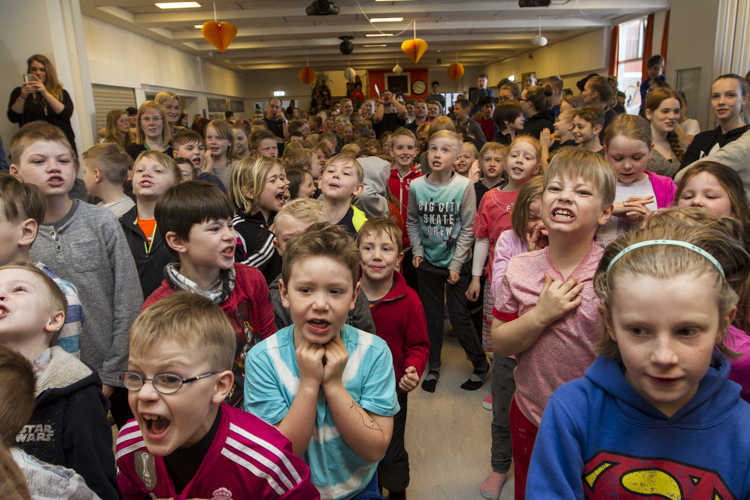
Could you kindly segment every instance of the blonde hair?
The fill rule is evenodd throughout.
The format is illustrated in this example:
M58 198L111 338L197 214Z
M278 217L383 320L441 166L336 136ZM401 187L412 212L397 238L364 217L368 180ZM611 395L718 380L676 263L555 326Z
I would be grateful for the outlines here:
M461 153L463 156L463 152L466 148L472 155L474 160L477 160L479 157L479 155L475 145L470 142L463 142L461 150Z
M232 127L226 120L212 120L206 127L204 131L204 139L208 132L209 127L213 127L216 132L222 139L227 140L229 144L226 153L227 165L236 159L236 154L235 139Z
M165 146L170 142L170 138L169 125L165 114L161 106L154 101L145 101L138 109L136 124L136 143L141 144L145 138L141 122L141 117L145 114L155 110L162 120L162 139Z
M88 168L93 169L98 169L106 180L115 185L122 186L126 181L128 172L133 166L133 158L128 154L117 143L111 142L96 145L91 147L82 154L82 160L86 162Z
M399 254L403 251L403 232L394 221L389 218L377 218L373 219L369 219L362 225L357 233L355 241L359 248L363 237L371 236L372 234L375 238L386 236L396 246Z
M501 155L505 158L509 151L508 147L499 143L491 141L484 144L484 145L479 152L478 157L481 159L485 153L492 151L497 153Z
M130 330L130 352L140 356L149 355L155 358L160 354L147 352L160 342L172 340L186 350L195 350L201 352L202 358L210 363L212 371L231 370L236 354L236 333L222 309L201 295L183 291L177 291L150 306L137 317Z
M122 136L117 130L117 123L119 119L124 113L127 117L127 111L116 109L118 110L112 110L107 113L104 143L115 143L123 148L134 140L134 136L130 131L126 134L127 138L127 141L123 140Z
M275 217L276 235L279 236L279 229L281 225L280 221L286 218L291 218L306 223L324 222L326 220L322 209L322 205L319 201L308 198L296 198L285 203Z
M620 114L612 120L606 129L603 140L603 145L608 146L615 137L619 136L623 136L629 139L641 141L647 144L650 149L652 140L651 128L649 122L640 116L627 114Z
M543 192L543 177L537 175L528 180L520 189L511 216L512 229L518 238L522 241L526 241L526 236L525 231L529 221L531 204L537 200L541 200Z
M174 159L166 154L158 151L147 150L140 153L133 164L133 168L135 171L135 166L144 159L149 159L157 162L171 172L175 180L175 184L180 184L183 180L182 172Z
M11 269L23 270L29 272L42 281L47 292L47 298L51 312L62 312L65 317L67 315L68 303L65 294L49 276L43 271L30 262L24 261L16 261L0 267L0 271ZM52 336L49 345L51 347L56 343L60 335L63 324Z
M179 100L179 96L171 91L160 91L154 98L154 102L160 105L162 105L167 102L169 102L175 99Z
M583 148L564 148L551 160L544 174L544 191L548 188L549 183L556 178L567 178L573 180L579 177L593 185L602 199L601 207L606 207L614 202L617 181L614 169L606 159L596 153Z
M356 170L357 174L358 181L361 185L364 181L364 171L361 165L354 156L345 153L341 153L330 158L326 163L323 170L327 169L329 165L341 163L351 166Z
M245 157L236 164L231 173L229 189L229 198L236 211L252 214L258 211L260 195L265 186L268 173L274 166L279 166L282 172L284 171L282 163L276 158L268 157L261 155ZM244 190L249 190L252 195L251 199L245 196Z
M463 146L463 141L460 135L454 131L446 130L440 130L431 134L429 140L430 145L434 140L445 139L453 140L457 148L457 154L460 154Z
M289 154L284 154L282 159L283 165L285 170L296 169L301 169L307 171L311 169L313 162L317 163L318 162L316 154L314 150L302 147L293 149Z
M57 99L62 102L63 98L63 86L57 76L55 67L49 59L45 56L40 54L36 54L31 56L27 61L27 71L30 72L30 66L32 62L37 62L45 66L46 78L45 86L48 92Z
M738 296L729 282L746 282L750 273L750 257L739 242L727 233L714 227L700 226L690 223L683 223L672 217L667 223L661 224L650 223L648 227L630 232L626 236L611 243L605 250L594 278L594 290L601 301L600 312L603 317L611 317L614 297L614 290L619 282L643 276L666 280L682 275L700 276L706 274L715 279L717 305L722 313L727 312L737 304ZM625 248L637 243L659 239L683 241L699 247L715 258L721 266L726 277L722 277L718 269L705 257L694 251L683 247L664 245L651 245L631 251L622 257L608 270L609 263ZM609 358L619 358L618 344L605 332L596 349ZM717 347L728 357L736 356L721 340ZM720 327L724 329L729 328L727 324Z
M540 141L532 136L526 135L518 135L511 143L508 147L508 154L512 151L515 145L522 142L525 142L529 144L535 149L536 155L536 159L537 163L541 166L542 148Z

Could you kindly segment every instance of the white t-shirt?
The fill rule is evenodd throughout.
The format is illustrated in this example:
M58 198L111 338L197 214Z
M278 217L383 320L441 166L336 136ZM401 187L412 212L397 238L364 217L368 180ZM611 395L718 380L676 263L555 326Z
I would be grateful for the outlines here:
M629 232L638 228L639 223L631 223L627 218L623 218L612 216L606 224L600 227L596 234L595 241L599 246L604 247L616 239L623 237ZM616 193L614 203L622 203L633 196L638 196L642 197L655 196L653 187L648 177L644 175L642 180L629 184L617 183ZM646 206L649 210L657 211L657 204L654 197L654 201Z

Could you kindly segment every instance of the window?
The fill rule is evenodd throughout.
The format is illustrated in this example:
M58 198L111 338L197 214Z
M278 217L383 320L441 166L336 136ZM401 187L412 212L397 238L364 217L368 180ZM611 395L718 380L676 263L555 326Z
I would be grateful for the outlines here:
M618 77L619 90L626 93L626 107L629 113L637 114L640 107L640 84L642 77L643 42L645 29L646 17L620 24L619 30Z

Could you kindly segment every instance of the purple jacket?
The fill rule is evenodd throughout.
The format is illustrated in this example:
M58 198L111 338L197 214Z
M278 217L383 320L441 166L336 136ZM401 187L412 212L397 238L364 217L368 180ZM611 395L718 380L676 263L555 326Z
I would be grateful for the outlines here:
M659 175L649 171L645 171L652 185L654 191L656 203L658 208L663 208L672 206L677 189L677 185L675 183L670 177Z

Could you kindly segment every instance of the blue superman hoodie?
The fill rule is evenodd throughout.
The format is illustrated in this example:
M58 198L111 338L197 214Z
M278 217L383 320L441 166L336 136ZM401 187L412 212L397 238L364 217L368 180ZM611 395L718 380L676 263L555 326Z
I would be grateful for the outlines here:
M586 372L584 377L565 384L553 393L546 407L535 444L527 482L527 499L701 499L709 500L750 499L750 405L740 399L740 386L728 380L730 369L728 361L716 353L710 367L700 384L697 394L670 419L641 397L626 381L622 364L601 355Z

